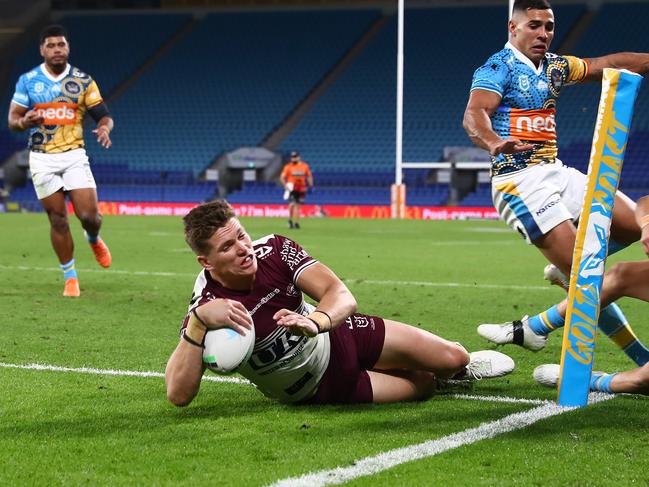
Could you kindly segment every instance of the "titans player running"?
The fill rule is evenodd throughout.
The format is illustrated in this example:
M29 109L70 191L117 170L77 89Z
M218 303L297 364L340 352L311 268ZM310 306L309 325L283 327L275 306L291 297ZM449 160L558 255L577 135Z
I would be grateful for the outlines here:
M48 216L51 228L51 241L65 278L64 296L80 296L80 290L73 254L74 246L69 226L65 195L68 194L77 216L80 220L96 259L101 266L106 268L111 265L111 255L108 248L99 236L101 217L99 212L95 182L84 147L83 132L83 118L87 112L97 123L94 133L99 144L106 149L111 147L110 133L113 128L113 121L103 100L96 83L91 77L68 63L69 50L68 35L63 27L55 25L45 28L41 35L39 51L45 62L21 76L18 80L9 111L9 128L18 131L29 130L30 168L36 193Z
M548 52L554 34L555 20L548 0L516 0L508 26L509 41L502 50L493 55L474 74L470 96L464 118L464 128L474 143L490 152L492 161L492 193L494 205L505 222L541 251L548 261L557 268L552 270L556 276L569 275L576 232L575 223L579 216L586 176L576 169L567 167L557 158L556 105L564 86L588 80L601 80L604 68L623 68L641 74L649 71L649 53L619 53L591 59L555 55ZM564 318L555 306L531 318L499 325L483 325L478 329L481 335L497 343L515 343L536 351L544 347L548 333L564 324ZM602 310L599 324L603 331L625 347L625 351L639 364L649 361L649 351L636 340L618 306L613 304ZM634 218L635 203L622 193L618 191L612 218L610 251L614 251L639 240L640 229ZM607 289L604 283L602 300Z

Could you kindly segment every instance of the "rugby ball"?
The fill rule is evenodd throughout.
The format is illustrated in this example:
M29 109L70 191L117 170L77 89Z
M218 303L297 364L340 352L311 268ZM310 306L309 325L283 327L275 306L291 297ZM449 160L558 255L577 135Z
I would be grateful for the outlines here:
M205 337L202 362L212 371L219 374L228 374L233 373L250 358L254 347L255 339L254 327L247 331L245 335L241 335L230 328L223 328L212 330L208 330Z

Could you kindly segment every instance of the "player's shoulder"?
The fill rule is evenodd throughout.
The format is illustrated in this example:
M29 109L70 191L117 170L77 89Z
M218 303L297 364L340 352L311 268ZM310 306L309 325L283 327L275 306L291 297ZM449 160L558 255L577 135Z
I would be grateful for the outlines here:
M547 52L545 55L546 62L549 64L558 64L556 63L562 64L560 63L567 64L568 62L568 57L571 57L569 56L561 55L554 53Z
M92 80L92 77L86 72L75 66L71 66L70 69L69 73L69 77L80 79L78 80L88 81Z
M509 73L514 67L516 63L516 58L514 54L510 49L505 48L491 55L484 64L479 67L475 72L484 75L503 75Z

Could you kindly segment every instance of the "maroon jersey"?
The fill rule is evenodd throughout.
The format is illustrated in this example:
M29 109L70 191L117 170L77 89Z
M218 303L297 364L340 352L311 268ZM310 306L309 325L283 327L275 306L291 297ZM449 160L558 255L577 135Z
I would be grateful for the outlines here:
M325 371L329 362L330 344L328 332L312 337L293 335L284 328L277 325L273 317L277 311L284 308L306 315L313 310L312 306L305 302L301 291L296 287L297 279L303 271L317 262L297 243L283 236L269 235L252 243L258 263L253 289L249 291L238 291L225 288L213 279L207 270L200 272L196 280L190 305L183 326L186 326L190 310L213 299L224 298L241 302L252 316L256 335L254 349L250 359L238 372L255 384L266 396L285 402L295 402L305 399L312 394Z

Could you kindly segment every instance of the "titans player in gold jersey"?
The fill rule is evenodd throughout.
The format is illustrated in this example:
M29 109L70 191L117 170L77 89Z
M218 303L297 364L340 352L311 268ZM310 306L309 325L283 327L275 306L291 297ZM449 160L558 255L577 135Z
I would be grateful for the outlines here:
M557 157L555 111L560 92L567 85L589 80L601 80L604 68L627 69L641 75L649 71L649 54L624 52L590 59L554 55L548 52L554 34L555 18L548 0L516 0L508 26L509 40L504 49L495 54L475 72L470 96L464 118L464 126L472 142L489 151L492 157L492 193L495 206L506 223L539 249L549 262L546 278L559 282L570 274L576 230L586 179L584 174L563 164ZM544 313L501 325L482 324L478 329L480 335L497 343L514 343L533 350L544 348L548 333L564 324L564 311L554 306ZM615 251L638 240L641 232L634 215L635 203L622 193L618 191L612 218L610 250ZM622 335L634 337L620 309L614 303L601 311L599 327L619 344L637 364L649 362L649 350L635 339L631 348L626 340L616 340ZM603 303L607 285L605 279L602 294Z
M19 77L9 111L9 128L18 131L29 130L30 168L36 193L49 218L51 230L51 241L63 272L65 282L63 296L80 296L79 283L73 254L74 246L69 226L66 199L67 194L84 229L96 259L103 268L110 267L112 259L108 248L99 235L101 223L95 182L84 147L83 132L83 118L87 112L98 124L93 131L99 144L108 150L112 144L110 136L114 124L95 81L89 76L68 63L70 49L67 32L62 26L52 25L43 30L40 40L40 53L45 62Z

